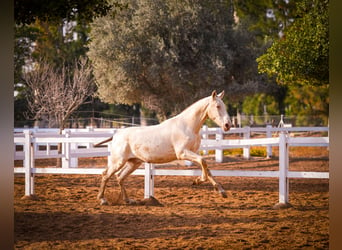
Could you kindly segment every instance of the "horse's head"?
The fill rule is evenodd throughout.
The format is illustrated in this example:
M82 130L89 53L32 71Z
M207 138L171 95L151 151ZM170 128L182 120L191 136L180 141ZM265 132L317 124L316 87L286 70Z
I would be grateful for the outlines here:
M208 117L212 120L218 125L225 131L229 130L231 126L231 122L224 103L222 99L224 95L224 91L223 91L219 94L216 93L216 91L213 91L210 99L209 104L207 111L207 113Z

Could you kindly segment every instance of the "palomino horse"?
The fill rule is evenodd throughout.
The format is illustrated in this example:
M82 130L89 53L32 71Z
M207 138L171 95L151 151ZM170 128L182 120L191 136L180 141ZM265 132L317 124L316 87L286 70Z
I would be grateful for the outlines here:
M132 127L118 130L113 137L97 144L96 146L112 140L112 144L109 165L102 175L102 180L97 198L101 201L101 205L107 204L104 194L107 182L112 175L116 174L119 185L121 189L120 197L127 203L134 203L128 197L124 185L124 180L144 162L155 163L166 163L177 159L191 161L201 166L202 170L202 175L195 180L193 184L199 184L209 180L215 188L223 197L227 197L225 190L222 187L213 177L208 168L206 162L197 152L199 148L201 139L200 130L203 124L208 117L220 126L224 131L228 131L231 126L230 119L222 99L224 95L224 90L219 95L214 90L211 96L201 99L190 106L178 115L163 122L157 125L141 127Z

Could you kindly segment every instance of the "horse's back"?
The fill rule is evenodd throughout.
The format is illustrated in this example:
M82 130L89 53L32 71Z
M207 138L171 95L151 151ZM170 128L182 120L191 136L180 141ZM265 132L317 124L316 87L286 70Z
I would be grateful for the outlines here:
M130 158L137 158L145 162L158 163L162 163L171 161L176 159L176 156L171 138L171 129L165 129L163 125L160 124L151 126L126 128L121 130L114 136L113 141L113 147L117 147L116 154L124 154Z

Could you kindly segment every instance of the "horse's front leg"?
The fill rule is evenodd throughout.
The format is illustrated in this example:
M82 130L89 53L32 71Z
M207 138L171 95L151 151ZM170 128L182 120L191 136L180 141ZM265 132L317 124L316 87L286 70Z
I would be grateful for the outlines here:
M178 155L178 159L183 160L188 160L196 163L200 165L202 169L202 173L201 177L198 177L194 182L194 184L200 184L208 180L210 181L216 190L220 193L222 197L226 198L227 196L226 192L225 191L221 185L215 180L210 171L208 168L206 161L199 155L189 150L184 150L183 152Z

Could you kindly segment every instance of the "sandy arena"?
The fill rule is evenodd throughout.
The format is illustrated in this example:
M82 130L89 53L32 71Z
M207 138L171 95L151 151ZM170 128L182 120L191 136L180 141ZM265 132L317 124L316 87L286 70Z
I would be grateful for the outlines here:
M14 196L15 240L15 249L227 249L329 249L329 181L325 179L290 179L290 202L292 207L285 209L274 209L273 207L278 201L278 178L216 177L226 190L229 198L223 198L215 192L210 182L195 186L191 185L195 177L175 177L159 176L155 177L155 199L143 200L144 192L144 176L130 176L127 181L127 190L130 197L141 202L137 205L128 205L117 203L118 186L114 178L109 181L106 192L110 205L101 207L96 197L100 183L100 175L40 175L35 177L35 191L38 199L22 199L24 192L24 176L16 175L14 180L15 184ZM290 158L290 170L299 171L329 171L329 160L327 148L317 147L300 147L291 149ZM261 157L253 157L247 161L238 156L225 156L225 163L216 164L213 158L208 157L208 166L213 169L278 170L278 160L276 152L274 158L267 160ZM79 160L80 166L102 166L107 162L105 158ZM37 168L52 165L51 160L36 161ZM172 168L185 168L181 164L173 163ZM20 166L21 162L16 162L15 166Z

